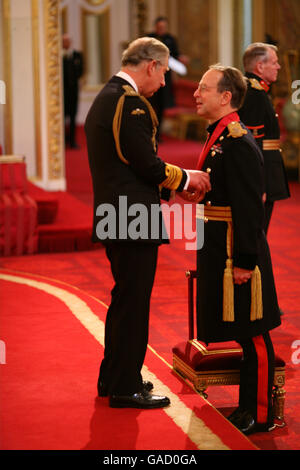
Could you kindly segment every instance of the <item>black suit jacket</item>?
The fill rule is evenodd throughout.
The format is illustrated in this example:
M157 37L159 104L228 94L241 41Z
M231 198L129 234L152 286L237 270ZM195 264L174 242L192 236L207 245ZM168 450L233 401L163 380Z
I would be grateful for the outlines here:
M278 117L275 112L271 101L268 95L268 87L259 77L252 73L245 73L249 80L248 87L244 103L239 112L240 117L242 121L252 132L256 142L262 151L264 158L265 179L267 198L270 201L274 201L287 198L290 196L288 184L285 170L280 150L263 150L263 142L266 140L280 139L280 131L278 121Z
M166 171L168 165L157 156L153 139L155 131L149 108L145 102L126 81L121 78L114 76L105 86L96 98L87 116L85 124L90 169L92 177L94 193L94 209L93 240L105 242L110 241L137 241L159 243L166 241L166 235L163 231L160 213L158 223L157 212L159 208L161 195L159 185L167 180ZM127 88L133 91L132 95L125 97L120 121L119 138L121 152L126 162L121 158L117 149L113 126L114 119L121 99ZM181 191L186 181L187 176L185 171L175 167L178 184L174 189ZM146 209L146 218L144 212L138 220L140 208ZM133 235L140 231L140 237L135 238L129 234L130 228ZM115 227L111 220L115 214ZM130 207L131 214L127 214ZM108 226L103 227L106 221ZM107 236L103 234L106 230Z
M78 103L79 84L79 80L83 73L83 57L81 52L75 50L69 55L65 55L63 58L63 74L64 96L64 106L66 115L75 115L77 111Z

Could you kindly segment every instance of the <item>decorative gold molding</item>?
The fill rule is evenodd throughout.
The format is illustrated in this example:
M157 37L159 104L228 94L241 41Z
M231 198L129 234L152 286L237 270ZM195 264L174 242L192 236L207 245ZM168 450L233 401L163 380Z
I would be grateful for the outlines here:
M44 7L45 44L46 50L46 75L47 97L48 127L48 153L49 179L57 179L63 177L62 156L62 120L61 105L62 101L61 84L61 68L59 16L59 9L58 0L46 0Z
M93 6L98 6L105 2L107 0L86 0L86 2Z
M146 32L146 27L148 15L148 8L147 1L143 0L136 0L137 4L137 18L138 32L138 36L143 36Z
M42 161L41 138L41 128L40 121L41 123L40 108L40 72L39 49L39 9L38 0L31 0L32 14L32 43L33 63L33 67L34 85L33 89L34 97L34 104L35 126L35 139L36 161L36 177L41 179L42 175Z
M2 10L3 32L3 44L4 64L4 79L6 87L6 102L4 110L4 114L5 118L4 121L5 143L5 153L9 154L13 153L12 142L12 79L11 72L12 74L11 63L11 25L10 4L10 0L2 0Z

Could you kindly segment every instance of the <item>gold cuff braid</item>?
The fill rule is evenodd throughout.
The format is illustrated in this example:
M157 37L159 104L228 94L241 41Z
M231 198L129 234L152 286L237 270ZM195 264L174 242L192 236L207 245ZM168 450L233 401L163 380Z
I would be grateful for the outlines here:
M161 184L161 186L167 188L171 190L176 190L179 186L182 180L182 169L174 165L168 164L166 164L165 168L165 172L166 178Z

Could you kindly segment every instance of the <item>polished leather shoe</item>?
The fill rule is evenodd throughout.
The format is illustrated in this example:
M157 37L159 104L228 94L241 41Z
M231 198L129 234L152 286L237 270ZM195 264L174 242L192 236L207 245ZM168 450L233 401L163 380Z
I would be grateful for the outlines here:
M108 394L107 387L102 384L102 386L100 383L100 386L98 390L98 396L100 397L104 397L108 396ZM149 392L153 389L153 385L152 382L148 381L143 381L143 387L142 391L145 392Z
M271 423L257 423L249 411L238 411L238 408L231 416L235 413L235 414L230 420L234 426L238 428L243 434L247 435L252 434L258 432L268 432L272 430L275 426Z
M228 420L233 424L235 424L235 421L239 420L241 416L244 412L245 411L238 407L227 417L227 421Z
M142 392L129 395L111 395L109 398L109 403L110 407L117 408L129 408L150 409L166 407L171 403L168 397L153 395L147 392Z

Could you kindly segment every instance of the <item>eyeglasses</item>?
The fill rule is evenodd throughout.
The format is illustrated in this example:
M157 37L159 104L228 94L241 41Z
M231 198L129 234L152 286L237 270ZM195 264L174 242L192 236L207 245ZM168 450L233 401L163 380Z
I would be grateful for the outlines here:
M214 86L202 85L200 83L197 90L201 92L204 92L210 89L216 89L217 87L218 86Z

